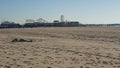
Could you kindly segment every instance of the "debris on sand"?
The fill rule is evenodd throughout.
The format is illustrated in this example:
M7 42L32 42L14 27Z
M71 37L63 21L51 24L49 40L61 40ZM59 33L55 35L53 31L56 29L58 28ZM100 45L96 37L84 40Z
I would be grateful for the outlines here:
M34 42L30 39L26 39L20 38L15 38L10 42Z

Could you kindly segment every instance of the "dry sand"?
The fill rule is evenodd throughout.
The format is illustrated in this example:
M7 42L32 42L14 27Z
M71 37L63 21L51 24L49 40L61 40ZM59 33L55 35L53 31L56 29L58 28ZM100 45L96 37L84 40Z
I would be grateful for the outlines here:
M45 28L41 27L43 28L24 28L4 29L0 29L0 68L120 68L120 28L111 28L113 27L108 28L102 27L104 28L92 27L57 27ZM34 42L10 42L15 38L21 38L26 39L30 39Z

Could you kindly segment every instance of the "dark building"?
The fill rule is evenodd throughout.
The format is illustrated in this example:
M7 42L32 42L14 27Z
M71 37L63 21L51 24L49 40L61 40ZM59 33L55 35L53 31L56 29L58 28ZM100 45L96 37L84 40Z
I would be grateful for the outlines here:
M25 27L52 27L50 26L57 27L55 26L59 27L70 26L79 26L79 22L70 22L72 21L68 22L64 22L54 21L54 23L42 23L38 22L30 23L26 23L22 26Z
M79 22L75 21L69 21L71 22L66 22L65 26L66 25L67 26L79 26Z
M13 22L5 21L3 22L2 22L0 26L2 27L0 28L20 28L21 26L21 25Z
M26 23L22 26L25 27L44 27L53 26L55 24L51 23L45 23L35 22L33 23Z
M52 22L56 23L59 23L59 20L55 20Z

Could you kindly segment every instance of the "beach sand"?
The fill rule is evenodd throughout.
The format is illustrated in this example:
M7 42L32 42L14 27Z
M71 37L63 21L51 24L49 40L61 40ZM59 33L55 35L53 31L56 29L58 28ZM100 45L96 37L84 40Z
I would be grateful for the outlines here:
M39 28L18 28L4 29L0 29L0 68L120 68L120 28L110 27L43 27ZM32 40L32 42L19 42L21 41L12 42L15 38L20 39Z

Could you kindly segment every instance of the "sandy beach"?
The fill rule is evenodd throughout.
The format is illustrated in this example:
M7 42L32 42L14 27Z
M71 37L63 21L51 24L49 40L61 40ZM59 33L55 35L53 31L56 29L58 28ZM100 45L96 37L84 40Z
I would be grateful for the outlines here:
M120 68L120 28L114 27L46 27L42 27L40 28L18 28L4 29L0 29L0 68ZM32 40L31 42L22 42L20 41L12 42L15 38L19 39Z

